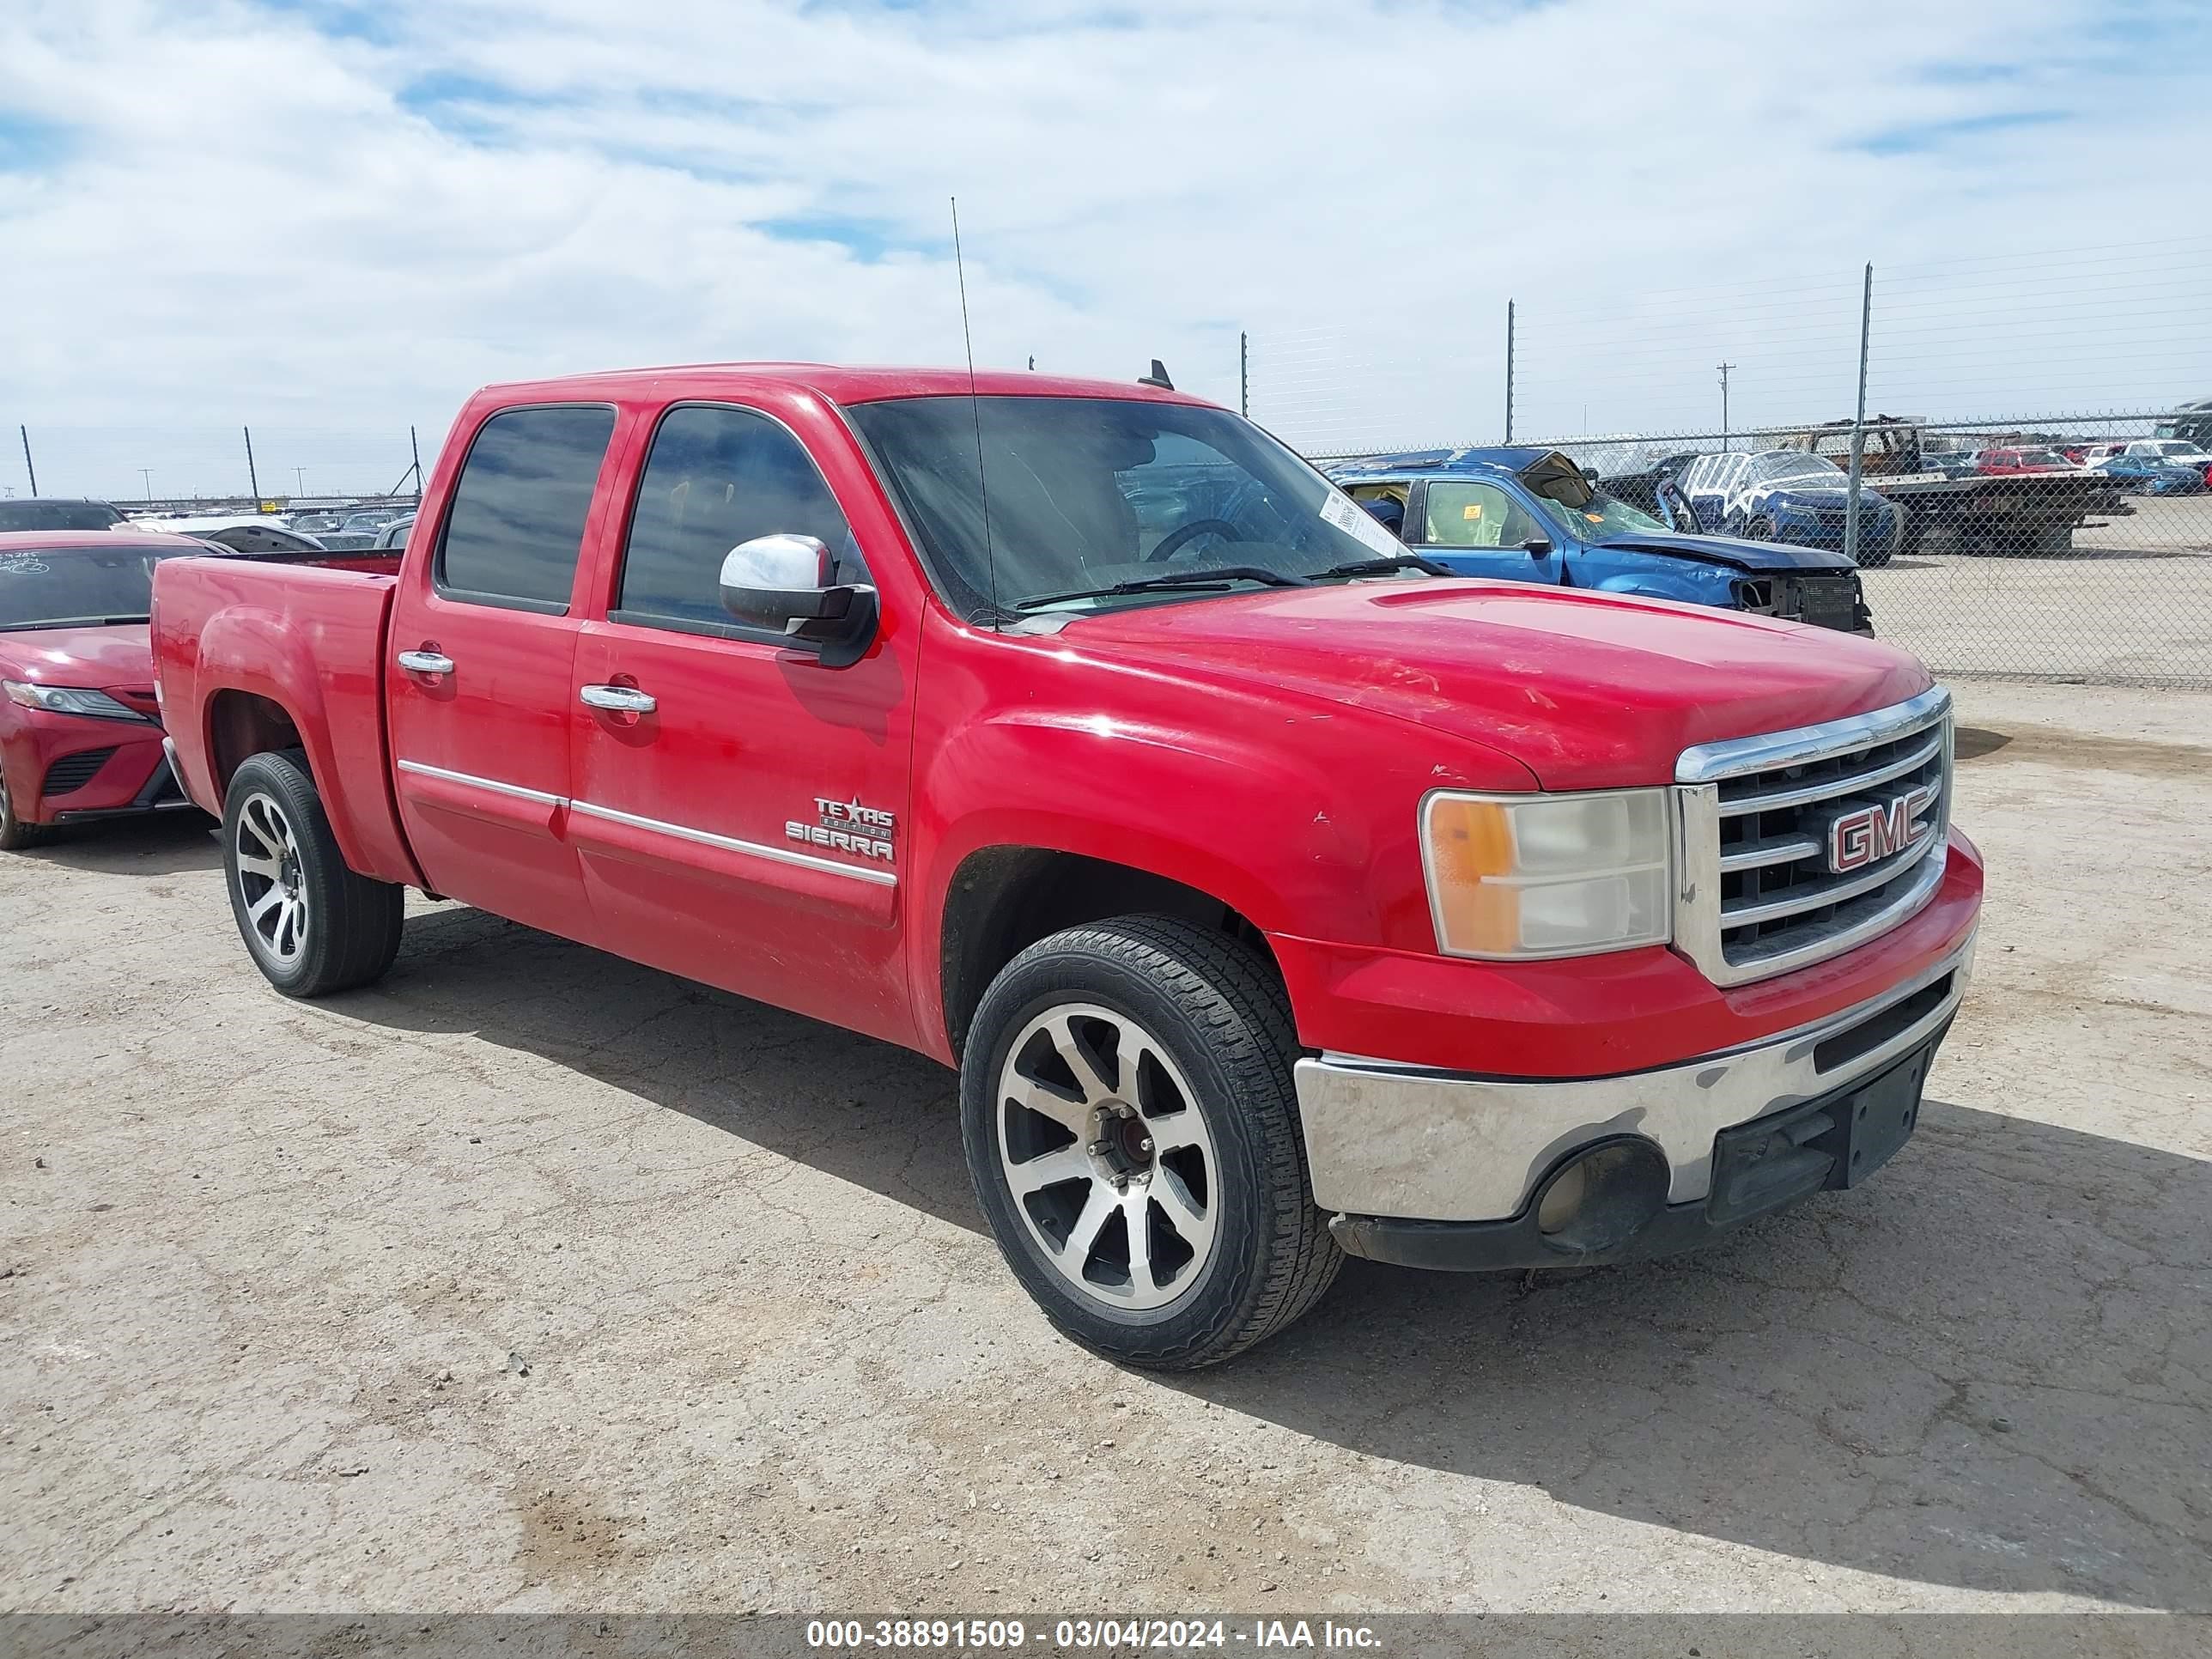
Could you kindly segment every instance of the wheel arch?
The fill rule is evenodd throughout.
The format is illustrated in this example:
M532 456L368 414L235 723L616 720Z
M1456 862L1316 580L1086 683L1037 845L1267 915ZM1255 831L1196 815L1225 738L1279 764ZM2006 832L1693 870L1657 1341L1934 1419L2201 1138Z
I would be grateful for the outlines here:
M994 844L971 851L956 868L945 890L940 920L937 982L945 1039L956 1064L963 1052L972 1018L989 984L1008 961L1032 943L1069 927L1127 914L1164 915L1241 940L1255 951L1279 980L1280 970L1262 928L1236 905L1213 893L1151 870L1097 856L1033 846Z
M210 768L218 799L228 793L232 778L243 762L259 753L307 747L296 719L279 700L261 693L228 687L216 690L209 698L205 716L206 738ZM311 775L315 775L314 757L308 751L307 759Z

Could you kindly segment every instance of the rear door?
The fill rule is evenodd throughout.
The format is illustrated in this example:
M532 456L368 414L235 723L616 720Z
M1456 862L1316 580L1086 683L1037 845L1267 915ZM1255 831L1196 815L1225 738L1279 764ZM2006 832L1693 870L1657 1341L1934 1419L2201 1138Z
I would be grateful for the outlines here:
M883 635L860 662L833 669L790 637L737 624L719 602L719 568L734 544L772 532L815 536L836 554L839 581L872 581L848 517L799 437L776 416L740 403L682 403L665 411L651 437L611 572L607 613L584 626L567 700L576 744L571 831L601 941L622 954L724 988L879 1036L908 1040L913 1025L896 922L908 779L915 658L897 635L897 600L886 593Z
M404 825L423 873L435 890L516 921L573 937L589 937L576 923L586 915L580 865L565 832L578 621L572 610L580 550L596 529L617 414L608 404L533 404L498 410L477 428L427 556L410 562L396 600L383 672L389 695L395 790Z
M1420 551L1433 554L1461 574L1510 580L1558 584L1565 557L1556 534L1512 489L1491 480L1431 479L1416 490L1407 539ZM1530 552L1531 543L1549 544L1541 555Z

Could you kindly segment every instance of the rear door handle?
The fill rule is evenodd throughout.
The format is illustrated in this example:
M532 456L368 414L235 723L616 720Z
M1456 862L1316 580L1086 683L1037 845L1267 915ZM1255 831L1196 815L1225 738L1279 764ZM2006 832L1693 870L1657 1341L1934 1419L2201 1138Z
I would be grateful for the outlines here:
M406 672L427 675L448 675L453 672L456 665L450 658L434 652L415 650L398 653L396 659L398 666Z
M580 699L585 705L599 709L633 714L653 713L657 706L655 697L636 688L600 684L583 685L580 690Z

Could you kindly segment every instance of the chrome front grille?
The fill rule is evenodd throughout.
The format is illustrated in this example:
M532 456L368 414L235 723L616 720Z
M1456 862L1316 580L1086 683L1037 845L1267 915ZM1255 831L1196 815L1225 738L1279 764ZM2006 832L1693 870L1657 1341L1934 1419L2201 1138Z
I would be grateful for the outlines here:
M1789 732L1703 745L1684 751L1676 769L1680 842L1675 918L1677 944L1716 984L1733 985L1791 971L1851 950L1907 920L1933 896L1945 867L1953 754L1949 693L1940 688L1874 714ZM1918 807L1911 839L1891 847L1870 830L1868 862L1838 872L1833 866L1830 832L1838 818L1863 826L1866 808L1884 813L1885 828L1901 822L1897 801L1910 797Z

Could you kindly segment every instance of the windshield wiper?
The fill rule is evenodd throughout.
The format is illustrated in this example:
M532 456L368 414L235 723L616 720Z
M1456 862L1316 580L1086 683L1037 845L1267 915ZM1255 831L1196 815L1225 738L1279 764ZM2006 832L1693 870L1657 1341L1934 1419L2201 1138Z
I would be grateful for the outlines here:
M1182 588L1224 586L1235 580L1248 580L1271 586L1290 587L1311 585L1311 579L1251 565L1224 565L1165 573L1100 586L1041 595L1017 601L1014 609L1026 611L1054 603L1086 598L1108 597Z
M1415 554L1385 556L1340 564L1317 573L1311 573L1310 579L1316 580L1383 574L1403 569L1419 570L1431 575L1449 576L1456 573L1437 562Z

